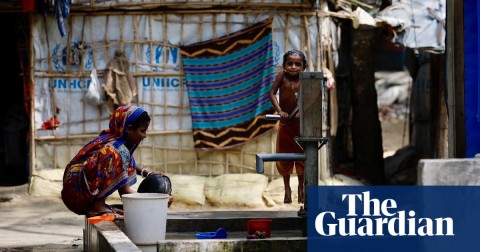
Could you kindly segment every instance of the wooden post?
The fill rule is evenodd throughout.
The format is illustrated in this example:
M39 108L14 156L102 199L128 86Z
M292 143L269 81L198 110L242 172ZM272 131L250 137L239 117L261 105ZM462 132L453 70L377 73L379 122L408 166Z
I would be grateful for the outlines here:
M301 216L306 216L308 202L307 192L307 186L317 186L319 177L318 158L319 141L321 142L320 147L327 141L322 138L322 86L323 72L303 72L300 74L301 84L297 102L300 115L300 136L298 141L303 144L304 151L306 158L304 162L304 209L298 214Z
M322 82L323 76L322 72L302 72L300 76L301 80L300 93L298 98L298 102L299 112L301 116L300 119L300 135L303 137L322 138Z
M359 27L361 28L351 30L351 73L352 103L352 133L353 149L355 169L362 177L372 184L377 185L385 183L384 170L383 150L381 126L378 115L377 95L374 82L374 63L373 59L374 45L373 39L375 32L374 28L368 27Z
M464 86L465 82L464 73L465 67L464 56L464 1L447 1L447 7L446 20L447 27L446 42L447 90L448 124L448 158L461 158L466 156L465 114L464 107Z

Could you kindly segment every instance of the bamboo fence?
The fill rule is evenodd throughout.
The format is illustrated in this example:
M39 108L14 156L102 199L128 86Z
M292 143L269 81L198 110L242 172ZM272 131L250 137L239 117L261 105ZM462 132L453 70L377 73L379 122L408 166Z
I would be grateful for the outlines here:
M167 64L167 50L163 51L162 63L154 63L153 56L146 66L138 60L140 56L139 47L161 45L166 48L177 46L167 43L169 32L179 32L183 45L185 36L183 27L193 22L197 23L199 27L196 36L197 41L205 40L205 33L211 34L211 39L224 35L217 32L216 27L220 23L226 27L227 33L232 33L232 26L250 26L266 15L281 17L285 22L284 27L273 27L284 31L283 52L293 48L289 31L294 30L301 31L301 49L305 51L309 61L310 70L320 69L325 53L327 59L331 58L331 50L321 42L321 30L319 25L324 18L338 14L311 10L293 0L288 11L282 8L284 4L276 3L268 3L269 9L251 8L267 5L267 1L257 1L255 6L250 1L230 3L232 1L216 1L214 5L223 6L228 2L230 6L236 4L252 9L226 10L215 9L203 10L149 10L150 6L157 3L132 1L106 1L78 0L72 9L71 18L67 19L67 31L72 31L72 19L81 19L82 31L80 35L82 41L92 41L88 48L93 58L93 67L98 67L98 52L102 51L111 56L117 48L133 47L135 60L131 63L136 71L132 71L134 79L139 83L139 79L146 77L155 77L162 78L177 77L183 84L183 70L180 65L178 72L171 72L171 66ZM172 106L165 102L156 104L152 90L149 101L139 98L135 104L146 108L152 116L152 120L148 136L139 147L135 154L137 163L152 170L178 174L187 174L211 176L228 173L255 173L255 154L260 153L275 153L276 131L243 146L221 151L196 151L193 147L193 137L190 129L168 129L168 120L177 120L178 125L183 125L190 112L187 102L183 96L179 96L179 105ZM56 130L41 131L31 128L33 139L31 155L31 167L35 169L62 169L81 147L98 134L100 130L108 126L108 118L105 114L102 107L98 106L96 118L92 119L87 116L87 105L84 101L80 108L68 106L66 120L62 125L65 129L65 134L58 134ZM68 81L73 78L88 79L91 73L82 68L75 69L68 63L64 71L55 71L51 63L54 57L49 54L44 58L36 58L32 52L31 65L48 62L48 70L32 69L32 80L43 78L51 81L56 78L64 78ZM106 35L104 41L93 41L94 32L95 28L92 20L95 16L105 18L105 29L118 30L119 38L111 41ZM138 28L138 20L140 16L148 16L149 39L139 37ZM101 2L115 7L131 5L141 6L144 10L115 10L101 11L104 7ZM151 28L161 20L164 41L154 41ZM124 38L126 18L133 19L133 39ZM273 163L267 163L265 172L271 180L279 176ZM199 6L207 3L203 1L197 2L168 2L169 8L194 4ZM38 22L44 22L45 33L48 37L50 27L46 25L48 16L35 15L32 19ZM66 57L69 58L72 51L72 32L67 33L67 46ZM55 115L56 102L54 89L50 87L51 113ZM97 123L98 131L92 132L87 129L86 123ZM70 128L79 125L83 128L81 133L71 133ZM180 26L180 31L172 31L168 28L174 22ZM243 22L233 21L230 16L244 16ZM76 121L71 118L74 113L82 116L82 120ZM185 93L183 85L179 85L179 94ZM97 68L99 76L102 77L105 71ZM179 114L167 113L171 109L175 109ZM148 67L151 71L139 71L143 67ZM121 21L114 24L110 24L114 18ZM312 31L316 34L315 39L311 40ZM50 53L53 48L47 44L47 49ZM163 101L169 99L165 91ZM196 17L198 21L192 21L192 17ZM292 4L298 7L292 10Z

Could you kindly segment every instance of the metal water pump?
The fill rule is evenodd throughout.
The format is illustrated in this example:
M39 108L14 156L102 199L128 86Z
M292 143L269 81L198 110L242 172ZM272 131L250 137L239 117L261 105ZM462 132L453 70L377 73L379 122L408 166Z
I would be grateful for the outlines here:
M304 153L282 153L268 154L264 153L256 155L256 173L264 173L264 162L269 161L304 161L304 191L304 206L300 208L298 215L306 220L307 214L307 186L318 186L319 175L318 174L318 161L319 163L318 150L328 142L328 138L322 137L322 97L323 87L322 83L323 77L323 72L303 72L299 74L301 83L297 103L298 113L300 113L300 136L295 138L297 142L303 145ZM267 119L280 120L280 115L266 115ZM304 233L306 236L306 225L304 225Z

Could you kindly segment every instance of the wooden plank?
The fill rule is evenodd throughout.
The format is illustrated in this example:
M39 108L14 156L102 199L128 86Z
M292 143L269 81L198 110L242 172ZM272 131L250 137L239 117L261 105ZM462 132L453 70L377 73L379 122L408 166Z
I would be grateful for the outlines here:
M300 116L300 135L303 137L311 137L318 138L322 137L322 86L323 72L302 72L300 75L301 83L300 88L300 92L298 98L298 104Z
M463 94L464 83L464 75L463 77L464 66L463 23L463 1L447 1L447 44L446 42L447 50L447 96L448 118L451 118L448 122L448 158L455 158L464 157L466 152L465 147L465 120L463 110L464 101L463 103L464 93Z

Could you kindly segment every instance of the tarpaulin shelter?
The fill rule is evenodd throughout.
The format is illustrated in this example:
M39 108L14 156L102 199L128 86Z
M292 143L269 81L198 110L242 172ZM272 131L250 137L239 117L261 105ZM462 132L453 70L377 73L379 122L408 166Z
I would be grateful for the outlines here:
M3 1L0 6L2 10L21 17L24 29L22 48L24 94L25 110L29 115L28 163L32 172L38 169L62 169L78 149L107 125L109 113L107 105L88 98L96 97L92 83L103 84L108 73L107 69L117 52L122 52L129 65L128 69L137 87L137 96L132 97L132 103L143 107L154 116L149 135L136 154L136 159L145 167L172 173L207 175L254 172L254 154L263 152L274 153L275 129L244 144L223 150L199 151L195 149L192 134L192 120L187 88L183 85L185 76L179 47L227 36L269 18L273 18L272 48L275 70L280 70L281 56L287 50L295 48L307 52L309 71L318 71L324 63L333 71L338 60L337 49L340 36L330 17L350 19L357 25L365 21L361 8L371 13L376 24L383 23L395 29L397 42L416 49L427 49L436 53L441 52L444 46L441 31L443 14L445 1L390 1L394 3L403 3L403 9L393 5L378 15L371 7L383 1L297 1L293 0L235 1L212 1L104 0L74 0L68 5L69 1L56 1L60 7L55 9L54 1ZM413 5L426 5L432 3L432 12L420 13L428 29L422 31L421 36L429 34L428 39L420 39L419 33L411 32L419 27L419 19L412 23L400 20L401 16L409 17ZM334 134L336 107L332 105L329 112L333 117L324 129ZM276 176L273 164L265 172L270 176ZM332 91L331 102L335 105L335 95ZM397 19L387 15L389 10ZM413 8L417 14L422 8ZM39 3L47 4L40 9Z
M271 38L271 57L272 71L276 73L282 64L282 55L289 49L300 49L307 53L310 71L319 70L324 63L320 60L327 51L330 41L320 43L332 33L329 29L321 30L322 25L328 27L328 12L313 8L309 2L289 1L173 1L73 1L71 6L60 6L70 11L53 15L51 9L44 13L33 13L31 19L32 38L33 46L31 79L34 84L34 101L32 105L32 140L31 163L33 169L63 169L67 163L82 146L107 126L110 111L107 103L99 102L94 86L107 83L106 77L111 69L111 63L117 53L122 53L129 65L128 69L137 88L130 102L147 110L152 116L148 137L144 140L135 154L137 162L144 167L163 172L182 174L213 175L228 173L246 173L255 171L255 153L274 152L275 131L273 127L244 143L220 150L199 151L195 148L192 133L192 117L188 91L185 85L185 75L181 52L181 47L228 36L268 19L272 19ZM271 177L277 175L273 164L265 173Z

